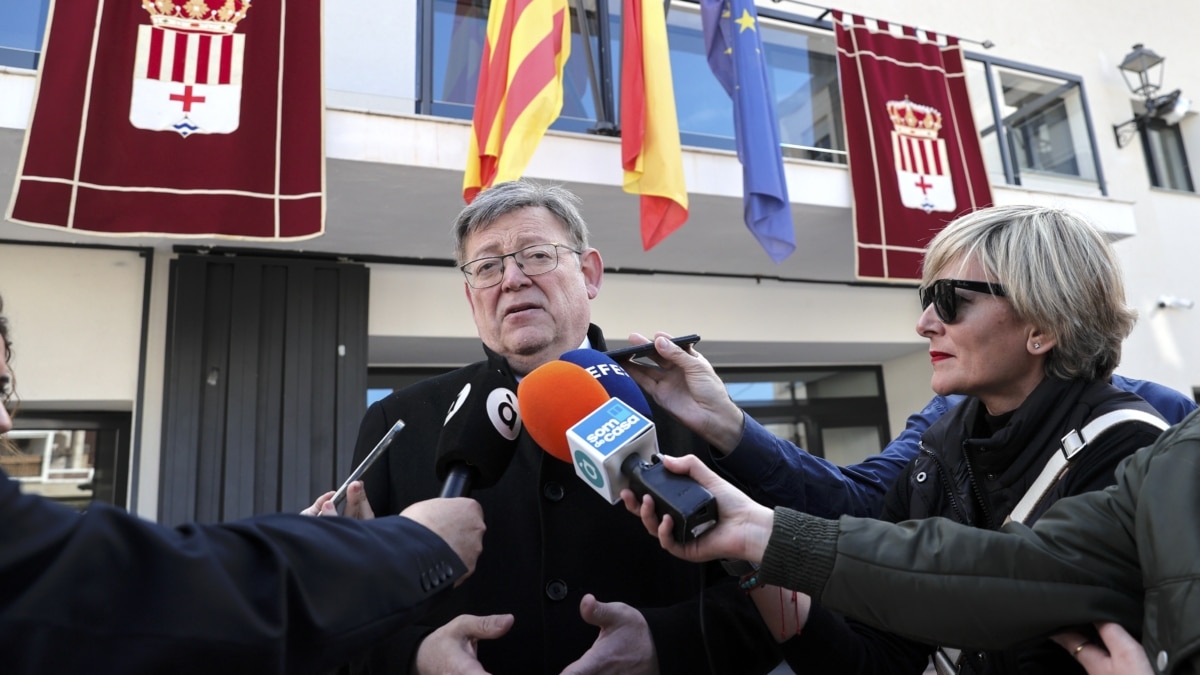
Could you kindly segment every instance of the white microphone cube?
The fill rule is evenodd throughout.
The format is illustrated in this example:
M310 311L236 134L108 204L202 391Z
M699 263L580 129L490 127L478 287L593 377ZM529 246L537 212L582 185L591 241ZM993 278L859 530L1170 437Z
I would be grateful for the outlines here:
M637 454L647 464L658 449L654 423L617 398L612 398L567 431L567 439L576 473L599 494L614 504L620 501L620 491L629 486L629 479L621 472L622 462L632 454Z

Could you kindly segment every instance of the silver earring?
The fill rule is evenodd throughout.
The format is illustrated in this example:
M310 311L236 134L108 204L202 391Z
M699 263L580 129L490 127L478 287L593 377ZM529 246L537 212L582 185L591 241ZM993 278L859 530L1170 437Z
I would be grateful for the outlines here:
M1035 342L1033 345L1034 350L1036 350L1040 349L1041 345L1040 344Z

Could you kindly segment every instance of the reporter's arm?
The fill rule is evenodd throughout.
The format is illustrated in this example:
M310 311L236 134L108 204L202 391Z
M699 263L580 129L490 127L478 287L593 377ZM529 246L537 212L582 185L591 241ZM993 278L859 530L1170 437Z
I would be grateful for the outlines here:
M636 504L631 493L622 493L627 508L641 516L645 527L672 554L688 560L738 558L761 563L761 581L806 593L829 609L915 640L996 650L1069 626L1106 619L1140 627L1141 581L1132 519L1147 453L1142 450L1126 463L1115 487L1058 501L1039 521L1036 532L1020 524L1010 524L1001 531L981 530L938 518L894 524L848 516L834 522L779 507L771 516L693 457L663 459L670 470L689 475L716 495L722 521L702 537L682 547L671 539L670 517L657 521L650 498ZM993 612L963 615L957 608L967 601L995 608ZM927 609L914 615L914 605Z
M1133 530L1129 485L1120 483L1112 489L1059 500L1039 521L1035 529L1012 523L999 532L972 528L941 518L892 524L850 517L831 522L784 509L777 510L761 571L764 580L810 594L828 608L914 639L982 649L999 649L1048 634L1064 626L1083 624L1099 619L1140 626L1142 590L1135 543L1129 538ZM963 603L990 607L987 613L955 612Z
M735 404L709 362L695 350L687 351L670 342L668 334L658 333L655 340L658 368L632 363L625 368L661 407L711 444L711 463L734 479L755 501L768 506L784 506L831 519L842 515L877 516L884 495L905 465L917 454L920 437L928 427L963 398L935 396L922 410L908 417L904 431L880 452L857 464L843 467L813 455L796 445L769 432ZM635 333L629 337L632 343L644 343L647 338Z
M175 668L271 672L316 672L334 666L419 616L429 601L467 570L448 545L424 526L406 518L393 517L364 522L280 514L220 525L188 525L173 529L148 522L112 507L94 504L83 515L37 497L20 494L14 482L0 476L0 580L0 645L11 672L61 672L93 670L98 664L123 672L167 672Z
M888 444L882 452L853 465L839 466L824 458L814 456L798 446L771 433L750 416L746 414L742 438L734 450L723 456L712 452L713 464L725 474L734 479L755 502L771 507L783 506L822 517L835 518L841 515L876 516L879 512L884 494L917 451L920 434L916 433L910 441L904 435Z

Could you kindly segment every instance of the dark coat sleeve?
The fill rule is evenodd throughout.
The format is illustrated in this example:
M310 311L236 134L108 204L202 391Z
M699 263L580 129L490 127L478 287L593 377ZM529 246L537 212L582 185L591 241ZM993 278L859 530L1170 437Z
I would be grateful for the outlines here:
M934 647L847 618L824 607L814 598L807 621L800 635L784 643L783 650L785 661L797 672L852 674L857 675L890 675L923 672ZM886 494L880 519L891 522L902 520L909 510L908 478L912 467L911 461L901 472Z
M5 672L68 672L175 673L208 672L302 673L326 670L417 617L433 597L467 571L452 549L428 529L406 518L381 518L371 522L277 514L224 524L163 527L106 505L95 505L82 514L35 496L21 494L15 482L0 473L0 640Z
M436 629L436 625L415 621L399 628L366 650L354 655L352 659L341 668L342 672L365 673L408 672L398 664L413 664L417 650L423 638ZM405 505L394 499L388 467L391 452L399 452L404 444L399 435L385 453L363 477L365 493L377 516L401 510ZM371 405L361 421L353 462L356 467L395 423L397 411L387 398ZM426 411L417 410L405 414L434 413L431 407ZM416 405L421 406L423 401L418 397ZM427 405L431 398L425 398L423 402Z
M779 509L763 569L767 580L817 597L824 605L876 626L887 626L915 639L943 639L947 645L981 649L1002 649L1055 632L1063 627L1099 621L1117 621L1136 633L1141 628L1142 578L1134 535L1138 491L1151 455L1142 449L1122 466L1116 486L1060 500L1031 528L1011 522L998 531L975 528L938 517L895 524L849 517L830 522ZM989 612L957 612L963 604L989 607Z
M924 408L908 417L904 430L879 453L851 466L839 466L823 458L814 456L794 444L771 433L747 414L742 438L737 448L721 458L713 451L714 464L755 500L770 507L782 506L825 518L836 518L842 515L874 517L879 514L884 495L902 470L918 453L922 434L951 408L961 402L962 396L935 396Z
M781 661L781 654L753 602L737 584L737 579L726 573L717 562L706 563L703 575L707 585L686 600L658 609L639 607L649 626L655 642L661 673L766 673ZM669 413L655 408L660 452L675 455L694 454L702 459L711 457L705 442L669 417Z

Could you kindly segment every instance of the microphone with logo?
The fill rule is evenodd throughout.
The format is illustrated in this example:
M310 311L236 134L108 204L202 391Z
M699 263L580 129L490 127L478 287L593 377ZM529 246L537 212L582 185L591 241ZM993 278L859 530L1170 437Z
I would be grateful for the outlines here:
M608 397L619 399L647 418L652 419L653 415L648 402L635 380L614 360L603 352L594 349L580 348L563 354L559 360L578 365L586 370L604 389Z
M444 482L440 497L468 496L472 489L489 487L495 484L505 472L516 450L516 441L522 426L517 397L508 387L510 380L495 370L487 370L479 377L467 383L459 393L448 411L438 443L435 466L438 478Z
M562 360L543 365L524 378L518 388L518 398L524 411L526 429L537 443L558 459L571 462L580 478L613 505L620 500L620 491L628 486L639 499L648 493L653 497L658 516L672 515L674 540L684 543L698 537L717 523L717 505L713 495L689 477L671 473L657 460L658 448L654 425L647 414L650 407L631 377L603 353L593 350L576 350ZM634 400L631 404L610 394L615 390ZM590 372L579 362L589 363Z

